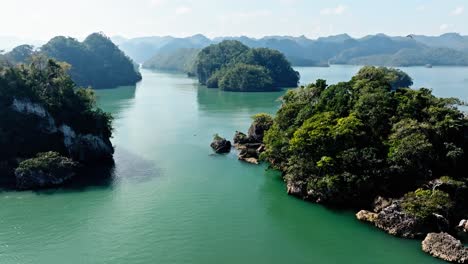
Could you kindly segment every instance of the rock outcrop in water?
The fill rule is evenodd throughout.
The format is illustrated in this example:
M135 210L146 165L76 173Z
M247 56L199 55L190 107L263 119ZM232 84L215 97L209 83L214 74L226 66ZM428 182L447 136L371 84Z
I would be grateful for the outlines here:
M218 135L215 135L213 141L210 146L211 146L214 151L219 154L228 153L231 151L231 146L232 148L231 142L223 138Z
M452 236L446 233L429 233L426 237L422 243L422 247L423 251L433 256L444 260L449 262L456 263L468 263L468 248L464 247L462 243L458 240Z
M422 219L408 213L402 207L402 199L395 200L388 204L388 199L383 203L388 205L382 206L382 197L380 202L376 202L376 206L373 212L362 210L355 215L359 220L369 222L381 229L392 235L405 238L423 238L427 233L434 232L443 232L449 230L449 223L447 219L440 215L434 214Z
M234 136L234 145L239 151L238 158L243 161L254 164L259 164L260 154L265 151L265 145L263 144L263 140L265 132L271 127L273 121L270 115L264 114L258 114L253 117L254 121L249 128L247 135L241 132L237 131Z

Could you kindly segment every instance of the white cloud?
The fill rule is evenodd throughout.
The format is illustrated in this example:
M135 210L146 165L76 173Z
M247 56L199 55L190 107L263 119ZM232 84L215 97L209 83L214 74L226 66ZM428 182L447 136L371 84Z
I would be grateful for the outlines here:
M439 26L439 30L442 31L448 30L447 29L451 26L448 24L443 24Z
M184 15L190 13L191 13L192 9L189 7L185 6L181 6L177 8L175 12L178 15Z
M239 20L245 20L256 19L264 17L272 16L272 12L268 10L257 10L259 11L243 12L233 13L225 15L220 15L219 17L220 19L230 21L230 20L234 21Z
M464 6L458 6L460 7L456 7L451 13L452 15L456 16L460 15L464 13Z
M342 15L347 9L348 8L344 5L338 5L337 7L331 8L326 8L321 10L320 13L322 15Z
M166 2L166 0L150 0L150 2L149 2L151 6L155 7L159 7L165 4Z

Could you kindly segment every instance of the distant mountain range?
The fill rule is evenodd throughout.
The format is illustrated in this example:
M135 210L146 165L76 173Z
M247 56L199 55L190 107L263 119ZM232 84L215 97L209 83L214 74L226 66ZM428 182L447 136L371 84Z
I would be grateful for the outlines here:
M440 36L409 35L405 36L388 36L384 34L371 35L361 38L353 38L347 34L311 39L304 36L295 37L289 36L269 36L257 39L244 36L238 37L221 37L210 39L200 34L184 38L180 38L168 36L161 37L157 36L128 39L113 36L112 40L129 56L138 63L144 63L154 57L170 56L175 58L180 57L173 55L179 50L200 49L212 44L215 44L227 39L232 40L237 40L250 47L265 47L278 50L285 54L294 66L327 66L331 64L346 64L398 66L451 65L461 65L468 66L468 37L455 33L448 33Z

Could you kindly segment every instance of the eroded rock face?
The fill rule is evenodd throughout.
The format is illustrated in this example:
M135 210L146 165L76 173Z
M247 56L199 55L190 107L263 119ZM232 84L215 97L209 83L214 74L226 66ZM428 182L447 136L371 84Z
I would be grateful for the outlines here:
M468 234L468 220L461 220L458 226L458 229L464 232L467 232Z
M265 128L259 125L254 122L250 127L248 131L248 136L256 141L261 142L263 141L264 134L265 130Z
M298 182L290 181L288 181L287 184L287 193L290 195L295 196L300 198L304 198L304 191L303 184Z
M250 143L251 141L247 135L241 132L237 131L236 132L234 136L233 141L235 145L239 144L243 144Z
M231 142L223 138L218 138L220 139L214 139L210 146L212 147L212 148L215 152L220 154L225 153L229 153L232 147Z
M365 210L360 210L356 215L356 216L358 220L373 223L375 223L375 221L379 214L375 213Z
M399 199L392 202L387 199L376 200L376 208L374 209L375 213L363 210L356 215L359 220L366 221L372 223L377 227L392 235L405 238L413 238L424 237L427 233L434 232L443 232L449 230L449 224L447 219L439 215L434 215L424 220L419 219L404 212L401 207ZM383 205L387 204L391 204L385 207Z
M462 243L458 240L452 236L446 233L429 233L426 237L422 243L422 248L424 252L428 253L433 256L444 260L449 262L456 263L468 263L468 249L464 247Z

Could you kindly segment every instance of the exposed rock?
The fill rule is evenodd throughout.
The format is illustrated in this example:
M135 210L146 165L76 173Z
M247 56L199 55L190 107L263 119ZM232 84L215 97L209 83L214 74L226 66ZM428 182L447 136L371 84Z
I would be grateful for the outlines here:
M440 215L434 214L426 219L422 220L410 215L403 211L400 204L402 200L395 200L388 206L384 208L378 213L374 223L377 227L384 230L388 233L395 236L406 238L415 238L422 237L431 232L443 232L449 230L449 223L447 219Z
M381 212L383 209L391 205L392 201L392 199L389 199L379 196L374 200L373 206L374 204L374 212L377 213Z
M217 137L216 137L211 144L212 149L217 153L229 153L231 149L232 146L230 141L226 140L225 138Z
M464 232L468 232L468 220L461 220L458 226L458 230L459 229Z
M243 158L245 159L240 159L242 160L248 163L249 163L253 164L258 165L259 163L258 159L254 158Z
M105 142L102 138L95 135L88 134L84 135L78 135L69 149L71 156L75 159L79 161L86 162L94 162L102 160L111 159L114 152L114 150L110 142Z
M72 178L75 174L76 163L70 159L61 156L57 153L53 152L48 152L46 153L41 153L35 158L23 161L15 171L16 183L16 187L22 190L43 188L61 185Z
M304 191L303 184L299 182L289 181L287 183L287 193L290 195L302 198L304 197Z
M456 263L468 263L468 249L464 247L462 243L458 240L450 235L446 233L429 233L426 237L422 243L422 248L424 252L428 253L433 256L444 260L449 262Z
M254 164L259 164L258 160L261 153L262 152L263 152L265 148L263 144L261 143L248 143L241 145L237 145L237 147L240 151L238 155L239 160L245 161Z
M242 144L250 143L251 141L247 135L241 132L237 131L236 130L233 141L235 145Z
M356 215L356 216L358 220L373 223L375 223L375 221L378 215L379 214L375 213L365 210L360 210Z
M78 161L85 162L93 162L107 159L111 159L114 152L111 142L97 135L87 134L77 134L70 126L63 124L59 127L56 126L56 122L46 109L42 106L40 104L34 103L28 100L20 100L15 98L11 107L14 110L21 113L34 115L44 120L40 122L41 129L46 133L49 134L60 132L63 134L63 144L72 158Z
M263 142L263 139L265 131L269 129L269 127L265 127L264 125L258 124L255 122L253 122L248 131L248 138L252 139L253 141L262 142Z
M27 99L20 99L14 98L11 108L15 111L24 114L28 114L36 116L42 119L39 125L41 129L48 133L56 133L57 129L55 121L48 111L40 104L34 103Z

